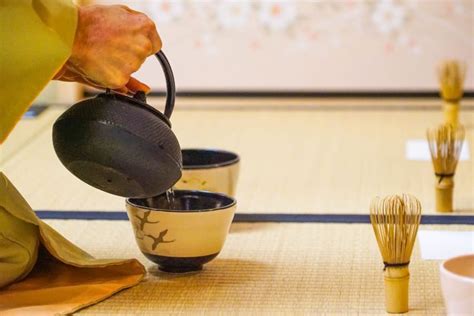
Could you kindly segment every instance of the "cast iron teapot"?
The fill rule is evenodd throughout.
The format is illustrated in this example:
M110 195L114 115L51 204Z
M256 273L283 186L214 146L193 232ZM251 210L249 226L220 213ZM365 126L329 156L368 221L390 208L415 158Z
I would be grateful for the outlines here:
M57 119L53 127L53 143L56 154L65 167L81 180L96 188L119 196L135 198L144 198L159 195L174 185L181 178L182 160L180 145L171 128L170 118L173 110L175 99L175 86L173 74L166 56L160 51L156 55L165 74L167 90L164 114L146 103L145 93L141 91L132 96L120 94L109 90L92 98L84 100L72 106Z

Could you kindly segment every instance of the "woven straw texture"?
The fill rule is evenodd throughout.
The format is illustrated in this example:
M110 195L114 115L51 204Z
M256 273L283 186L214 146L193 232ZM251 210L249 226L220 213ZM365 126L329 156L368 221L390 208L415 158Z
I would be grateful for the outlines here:
M203 106L181 108L178 104L172 118L173 128L183 147L210 147L231 150L240 154L242 159L240 177L237 190L238 212L263 213L325 213L329 210L334 213L366 213L370 199L374 196L406 192L417 196L423 204L425 214L434 213L434 188L435 178L430 161L406 161L405 156L405 142L409 139L425 139L425 128L437 125L442 119L441 111L411 109L399 110L382 107L378 110L363 110L356 108L342 108L301 106L296 110L289 107L278 107L261 109L249 106L240 109L223 107L210 109ZM54 108L41 115L37 120L21 122L2 149L0 167L35 209L86 210L124 210L123 199L99 191L80 182L61 165L54 152L51 139L51 125L63 109ZM467 127L466 137L471 149L471 160L459 162L455 179L454 200L455 214L474 214L474 166L472 149L474 145L474 111L468 110L461 113L461 120Z
M196 313L201 314L312 314L316 313L335 314L385 314L382 263L371 226L366 224L234 224L222 252L217 259L206 265L202 272L182 275L162 273L141 255L135 243L130 225L127 221L102 221L50 220L50 224L71 240L97 257L123 258L136 257L148 267L149 273L145 281L132 289L124 291L103 302L82 311L83 314L132 314L143 315ZM409 267L411 273L410 290L410 313L416 315L442 315L444 311L439 282L438 261L421 261L417 244ZM422 226L423 229L470 230L470 226Z

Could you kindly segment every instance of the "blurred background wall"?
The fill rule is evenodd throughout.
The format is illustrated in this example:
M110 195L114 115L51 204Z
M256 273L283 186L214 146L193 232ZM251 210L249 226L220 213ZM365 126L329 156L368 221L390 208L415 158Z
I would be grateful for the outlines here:
M286 1L258 0L250 1L240 0L89 0L85 3L114 4L121 3L148 14L156 23L175 73L178 90L182 92L215 92L296 91L300 92L365 91L437 91L436 65L444 58L455 58L463 60L468 64L466 90L474 91L474 0L340 0L311 1L303 0ZM163 80L159 66L155 60L149 59L137 75L156 90L163 88Z
M183 90L417 90L437 90L435 67L440 60L446 58L459 58L469 63L468 89L474 89L473 71L474 57L474 5L472 0L441 0L369 1L359 0L293 1L159 0L136 0L130 1L100 0L96 3L123 3L150 15L156 23L164 43L164 48L173 64L179 88ZM138 75L159 88L161 80L156 75L158 66L150 61Z

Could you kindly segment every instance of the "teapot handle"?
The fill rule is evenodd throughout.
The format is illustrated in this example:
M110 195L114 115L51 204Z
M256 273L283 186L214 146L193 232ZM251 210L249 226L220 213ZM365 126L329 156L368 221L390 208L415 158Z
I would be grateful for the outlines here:
M165 107L164 114L169 120L171 116L174 108L176 92L174 77L170 64L164 53L161 50L155 54L155 55L160 63L164 73L165 77L167 90L166 97L166 103Z
M169 120L171 116L174 108L176 93L174 77L171 67L168 60L162 50L154 54L160 63L165 76L166 86L167 87L166 100L164 114ZM133 98L137 99L143 102L146 102L146 96L144 91L137 91L133 96ZM107 88L105 93L110 93L111 89Z

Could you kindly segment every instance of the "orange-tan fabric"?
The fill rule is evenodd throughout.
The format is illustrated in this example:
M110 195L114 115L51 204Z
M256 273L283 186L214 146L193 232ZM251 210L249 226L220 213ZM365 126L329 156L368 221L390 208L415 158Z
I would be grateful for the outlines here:
M31 208L2 172L0 175L0 288L0 315L23 315L40 314L49 315L70 313L105 299L121 290L138 284L145 275L145 269L136 259L126 260L114 260L96 259L89 254L74 245L37 217Z
M100 301L123 289L135 284L140 281L143 270L139 263L131 261L127 263L93 268L80 268L67 265L51 256L46 250L42 249L37 262L32 272L22 281L12 284L5 290L0 292L0 315L33 315L42 314L47 315L68 314Z

